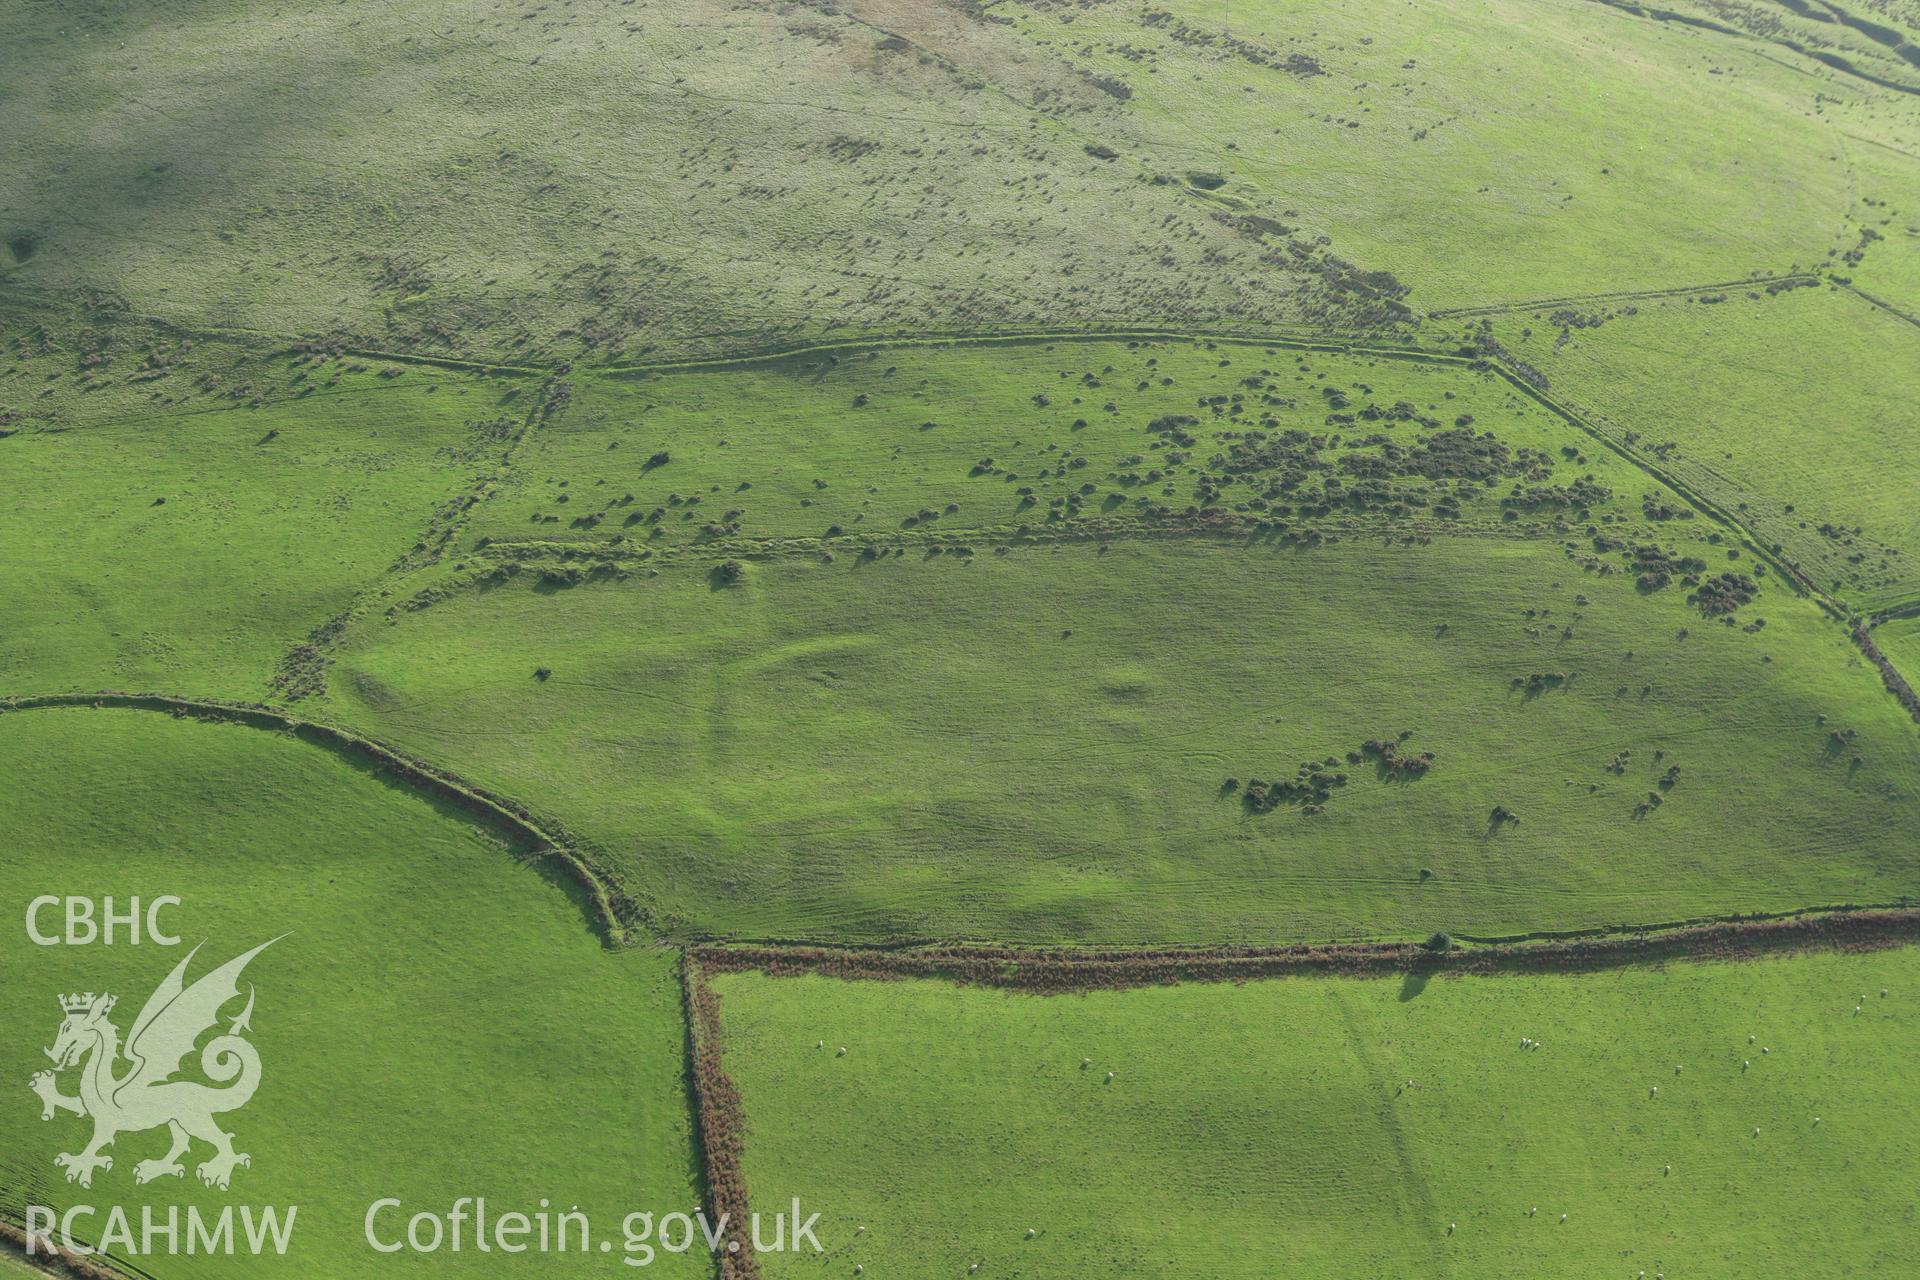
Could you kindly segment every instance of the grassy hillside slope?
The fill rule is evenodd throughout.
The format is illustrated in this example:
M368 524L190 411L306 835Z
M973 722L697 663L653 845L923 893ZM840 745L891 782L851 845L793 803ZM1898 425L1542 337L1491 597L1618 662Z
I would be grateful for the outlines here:
M127 688L257 699L265 696L282 658L405 557L428 550L437 530L458 512L447 505L498 467L524 422L526 401L513 384L436 371L387 377L363 362L306 363L298 361L312 395L280 394L254 407L221 396L98 416L77 411L0 437L0 461L9 481L0 492L0 591L17 605L0 634L0 691L15 693ZM282 357L258 376L284 392L290 363Z
M1215 221L1209 208L1097 154L1081 119L1111 111L1111 97L1069 76L1029 96L931 58L826 6L742 6L711 0L615 5L444 0L397 9L375 0L265 10L233 0L137 8L76 2L12 6L0 19L0 106L12 122L13 158L0 177L0 291L50 298L90 293L97 306L301 336L345 332L389 348L513 357L729 349L841 332L1095 324L1116 313L1170 324L1266 324L1347 311L1349 303L1311 267L1323 250L1273 258L1259 231Z
M9 944L0 1071L12 1097L0 1117L0 1206L17 1219L24 1204L143 1205L297 1204L294 1245L285 1258L207 1257L147 1260L160 1276L367 1275L429 1263L438 1274L495 1275L480 1253L379 1257L363 1242L362 1216L383 1195L442 1213L456 1196L486 1193L496 1205L531 1210L542 1196L581 1206L610 1231L631 1208L681 1209L695 1202L691 1123L683 1075L685 1044L674 958L661 952L608 953L574 893L459 817L321 750L277 735L138 712L79 709L0 713L0 875L16 930L30 897L45 893L183 898L163 917L185 946L33 947L19 934ZM44 1124L25 1086L60 1024L60 992L113 991L121 1032L188 947L206 940L190 976L283 933L246 971L258 994L251 1035L263 1062L262 1086L249 1105L222 1118L253 1165L236 1171L231 1193L203 1188L193 1174L136 1187L134 1164L165 1153L166 1133L123 1133L89 1190L65 1182L52 1157L84 1143L84 1122L66 1114ZM604 1273L606 1258L575 1253L542 1258L546 1269ZM700 1258L662 1257L666 1274L702 1275Z
M896 0L851 0L843 7L988 77L1038 85L1064 74L1108 85L1125 102L1105 124L1108 144L1179 182L1203 181L1222 210L1262 212L1298 229L1301 240L1328 233L1340 254L1411 286L1410 305L1427 309L1615 290L1668 288L1818 264L1842 239L1850 173L1817 112L1820 95L1857 97L1871 88L1757 41L1652 21L1588 0L1489 0L1415 7L1384 0L1275 4L1203 0L1077 5L1021 0L981 7Z
M532 570L480 583L351 634L333 668L328 712L566 819L667 928L769 937L975 936L1060 941L1176 941L1512 931L1889 897L1915 891L1916 732L1836 626L1774 584L1737 616L1747 627L1705 621L1676 584L1647 592L1581 540L1452 537L1410 547L1354 537L1329 547L1153 536L948 552L912 547L874 559L806 554L750 561L732 586L715 579L713 559L677 556L560 586ZM1417 779L1365 751L1371 739L1435 759ZM1245 793L1252 780L1306 784L1254 812ZM1301 763L1337 781L1316 798Z

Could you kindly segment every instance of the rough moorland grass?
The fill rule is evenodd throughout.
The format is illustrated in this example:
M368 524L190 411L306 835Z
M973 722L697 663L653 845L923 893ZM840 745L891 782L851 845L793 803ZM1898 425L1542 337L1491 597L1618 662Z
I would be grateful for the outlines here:
M745 1099L747 1189L757 1204L801 1202L820 1209L832 1268L876 1275L987 1275L1232 1276L1748 1274L1790 1264L1806 1276L1903 1275L1920 1158L1920 1113L1905 1082L1920 1006L1920 950L1855 955L1812 954L1744 963L1686 963L1575 976L1390 979L1307 978L1039 998L924 981L862 982L740 974L717 976L727 1069ZM773 1255L760 1260L769 1278L819 1274L814 1267Z
M1913 501L1912 406L1920 388L1920 329L1837 289L1802 288L1774 296L1733 288L1718 302L1690 299L1577 309L1584 319L1607 317L1598 327L1572 327L1546 313L1502 317L1494 332L1551 377L1554 390L1622 440L1632 431L1642 452L1671 443L1659 464L1747 522L1766 543L1777 543L1821 585L1860 608L1920 595L1920 508Z
M939 533L987 527L1055 527L1078 516L1137 517L1145 506L1218 506L1238 514L1293 518L1335 479L1351 489L1362 481L1354 465L1389 448L1409 451L1439 432L1493 433L1507 450L1545 454L1553 484L1565 488L1590 475L1615 496L1593 504L1594 516L1641 518L1641 494L1663 486L1483 369L1227 341L1115 341L854 349L648 376L576 378L568 411L535 435L508 482L473 518L469 538L669 546L718 538L855 536L885 539L904 528ZM1265 481L1242 473L1213 499L1196 486L1201 473L1225 474L1218 460L1237 436L1299 431L1327 446L1294 486L1265 501ZM1535 483L1497 474L1487 485L1438 483L1417 475L1394 480L1423 496L1406 515L1430 519L1440 498L1456 494L1466 523L1501 523L1500 499ZM1563 506L1524 510L1528 521L1573 513ZM1177 418L1185 441L1160 429ZM1356 514L1335 498L1336 515Z
M11 1096L0 1117L0 1204L15 1218L25 1204L165 1205L298 1204L294 1245L286 1259L193 1258L193 1276L373 1274L395 1261L370 1252L360 1226L369 1203L388 1195L443 1212L456 1196L484 1194L500 1209L579 1204L606 1230L631 1208L682 1209L696 1202L679 991L671 955L605 950L577 896L452 814L316 748L273 734L137 712L78 709L0 714L0 873L9 917L0 1072ZM248 1107L222 1118L252 1159L227 1194L203 1189L193 1177L135 1187L133 1164L164 1151L165 1133L124 1134L89 1191L65 1183L52 1158L83 1140L83 1123L68 1115L44 1124L25 1085L60 1022L59 992L102 989L118 994L121 1031L185 949L30 946L21 927L28 899L42 893L184 898L168 917L189 945L206 940L194 974L272 936L288 933L248 968L257 992L252 1038L263 1059L263 1085ZM494 1274L487 1257L470 1251L430 1259L450 1274ZM545 1256L546 1267L604 1273L605 1256ZM698 1258L661 1259L669 1274L702 1275ZM142 1260L160 1277L189 1274L176 1259Z
M1817 112L1817 95L1911 101L1828 75L1814 63L1760 44L1647 21L1599 4L1501 0L1413 7L1382 0L1279 4L1194 0L1086 7L1017 0L982 11L902 0L851 0L847 7L1005 82L1063 65L1129 95L1120 111L1080 123L1131 165L1157 173L1229 218L1252 213L1281 221L1302 241L1330 233L1335 251L1364 268L1392 272L1421 309L1625 289L1669 288L1818 263L1839 243L1849 203L1848 168Z
M948 937L1165 942L1505 932L1897 897L1920 886L1911 836L1920 804L1914 729L1834 624L1773 581L1737 618L1767 622L1757 633L1704 620L1676 584L1645 595L1627 573L1591 574L1552 541L1461 537L1409 548L1350 541L1316 550L1163 538L952 553L749 561L735 585L720 586L707 559L687 558L566 589L520 574L360 630L342 649L326 711L568 821L672 929L767 937ZM1293 781L1303 761L1349 776L1313 814L1302 797L1253 815L1225 780ZM1395 753L1436 755L1417 781L1349 753L1406 732Z
M441 506L498 465L505 446L497 433L520 427L525 394L502 403L506 388L488 380L415 372L389 379L370 369L302 400L201 411L162 408L59 430L25 430L0 439L0 466L8 479L0 493L0 591L10 602L7 625L0 629L0 689L14 693L126 687L258 699L287 651L374 584L429 531ZM316 384L331 376L330 365L316 369Z
M1854 169L1859 198L1854 209L1855 240L1844 250L1851 255L1835 265L1836 272L1847 275L1856 286L1920 322L1920 124L1911 113L1891 113L1894 119L1883 122L1868 104L1858 104L1838 128L1850 163Z
M1261 262L1268 245L1137 173L1089 155L1073 118L1118 107L1060 66L1038 100L1013 97L994 79L927 59L838 11L734 6L722 0L524 10L483 0L433 0L399 12L376 0L296 5L269 16L238 0L215 0L165 12L9 9L0 19L0 99L13 126L11 163L0 168L0 240L27 236L35 249L23 260L0 248L0 286L50 298L103 289L137 312L307 336L346 331L384 346L493 355L735 349L807 334L1096 323L1116 313L1190 323L1302 319L1328 295L1292 262Z

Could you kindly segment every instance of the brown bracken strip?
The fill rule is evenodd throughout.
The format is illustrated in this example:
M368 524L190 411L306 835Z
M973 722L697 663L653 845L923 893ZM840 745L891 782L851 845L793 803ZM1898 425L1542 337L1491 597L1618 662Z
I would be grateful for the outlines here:
M718 997L706 982L704 973L689 957L684 970L685 996L693 1050L693 1081L698 1129L703 1154L709 1221L717 1224L724 1213L727 1237L718 1254L719 1280L760 1280L761 1272L750 1240L750 1206L740 1160L744 1149L745 1119L740 1092L722 1067L722 1029Z
M960 945L901 950L783 946L699 946L689 953L695 968L711 972L758 971L775 977L814 974L850 979L891 980L929 978L1043 994L1123 989L1183 982L1242 981L1283 976L1583 972L1665 960L1746 959L1774 952L1815 949L1858 951L1920 942L1920 910L1903 909L1720 923L1662 932L1433 951L1412 943L1302 945L1270 948L1144 949L1097 951Z

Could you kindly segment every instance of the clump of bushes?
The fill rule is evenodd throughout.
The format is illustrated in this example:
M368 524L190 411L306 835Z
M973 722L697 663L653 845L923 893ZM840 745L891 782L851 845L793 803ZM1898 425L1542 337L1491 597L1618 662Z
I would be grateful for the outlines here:
M1348 785L1348 775L1343 772L1327 772L1336 763L1331 758L1324 762L1302 763L1293 779L1268 782L1258 778L1249 779L1242 794L1242 805L1251 813L1267 813L1284 805L1300 807L1303 813L1318 813L1331 796L1333 790ZM1230 793L1238 782L1230 778L1223 784L1222 793Z
M1422 777L1430 768L1434 758L1432 753L1403 754L1397 741L1375 739L1367 741L1362 748L1362 757L1371 759L1391 778L1408 781Z
M1704 616L1711 617L1729 614L1751 601L1758 590L1758 585L1745 574L1721 573L1706 581L1688 597L1689 602L1698 607Z

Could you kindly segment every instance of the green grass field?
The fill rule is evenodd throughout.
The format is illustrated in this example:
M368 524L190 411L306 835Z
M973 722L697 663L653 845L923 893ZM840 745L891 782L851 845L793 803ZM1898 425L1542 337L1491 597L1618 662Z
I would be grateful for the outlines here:
M766 937L1005 937L1045 941L1253 940L1527 930L1898 896L1914 885L1915 731L1837 628L1775 584L1738 616L1766 619L1759 632L1707 622L1670 587L1644 594L1625 573L1586 572L1565 548L1539 539L1454 537L1411 548L1355 539L1315 550L1169 537L862 559L795 556L748 563L742 583L716 587L710 561L687 558L566 589L523 573L358 631L340 651L329 712L568 821L669 929ZM1291 779L1302 760L1352 775L1315 814L1293 804L1255 815L1222 782ZM1345 754L1402 732L1437 759L1426 778L1394 783L1376 761L1346 762Z
M495 498L475 513L469 541L650 548L788 538L925 536L983 529L1063 528L1098 517L1139 518L1146 507L1221 506L1240 516L1277 520L1366 514L1454 526L1501 525L1504 499L1537 488L1558 487L1561 496L1520 506L1523 519L1639 517L1640 493L1664 488L1488 371L1447 363L1256 342L1118 339L1106 341L852 348L640 377L576 378L567 413L536 434ZM1397 458L1451 432L1496 439L1501 458ZM1308 438L1279 460L1221 461L1254 432L1278 447L1294 432ZM1585 476L1611 494L1575 503L1564 492ZM1364 482L1377 477L1396 491L1367 499ZM1200 481L1225 478L1211 497Z
M500 383L449 375L383 377L370 368L306 398L248 407L162 408L0 438L0 461L10 481L0 495L0 540L14 550L0 561L0 591L22 605L0 633L0 687L13 694L120 688L260 698L293 645L376 586L384 573L423 547L445 505L497 466L523 415Z
M1881 625L1873 633L1876 642L1894 664L1911 682L1920 676L1920 617L1898 619Z
M1843 268L1854 285L1920 323L1920 122L1907 119L1900 130L1891 130L1873 115L1859 121L1848 120L1840 132L1857 179L1858 199L1854 215L1858 230Z
M1300 978L1045 997L921 982L719 975L728 1071L741 1088L749 1133L745 1173L756 1201L832 1205L821 1226L826 1258L763 1257L766 1276L867 1275L1012 1275L1225 1276L1758 1274L1786 1265L1804 1276L1902 1275L1920 1143L1905 1075L1914 1042L1920 953L1903 951L1637 968L1584 975L1385 979Z
M29 1266L26 1262L6 1253L0 1252L0 1275L10 1280L43 1280L48 1273L37 1267Z
M1553 393L1578 407L1611 434L1657 454L1659 467L1722 506L1831 592L1859 608L1920 596L1920 513L1911 499L1912 402L1920 387L1920 328L1837 289L1802 288L1772 296L1757 290L1730 289L1688 298L1569 309L1558 322L1542 310L1499 319L1494 332L1551 377ZM1597 319L1598 327L1571 327Z
M629 1209L679 1210L697 1202L676 956L658 951L605 950L578 895L460 817L315 747L254 729L210 725L139 712L78 709L0 713L1 867L16 928L29 898L44 893L184 898L163 918L189 946L206 940L190 976L283 933L246 971L258 988L252 1038L263 1060L262 1086L249 1107L222 1118L252 1158L227 1193L202 1187L193 1176L135 1187L133 1165L165 1153L165 1132L122 1134L88 1191L64 1182L52 1157L85 1144L83 1121L66 1114L44 1124L26 1083L61 1024L58 991L114 991L122 1033L186 948L9 946L1 1072L10 1100L0 1111L0 1203L16 1218L21 1205L193 1205L214 1214L226 1203L299 1206L288 1256L137 1259L160 1275L251 1275L497 1274L478 1253L375 1256L361 1236L367 1206L385 1195L443 1213L458 1195L487 1194L497 1206L531 1209L542 1196L582 1207L609 1231ZM607 1259L577 1254L544 1257L545 1270L604 1274ZM702 1274L693 1255L660 1261L666 1274Z

